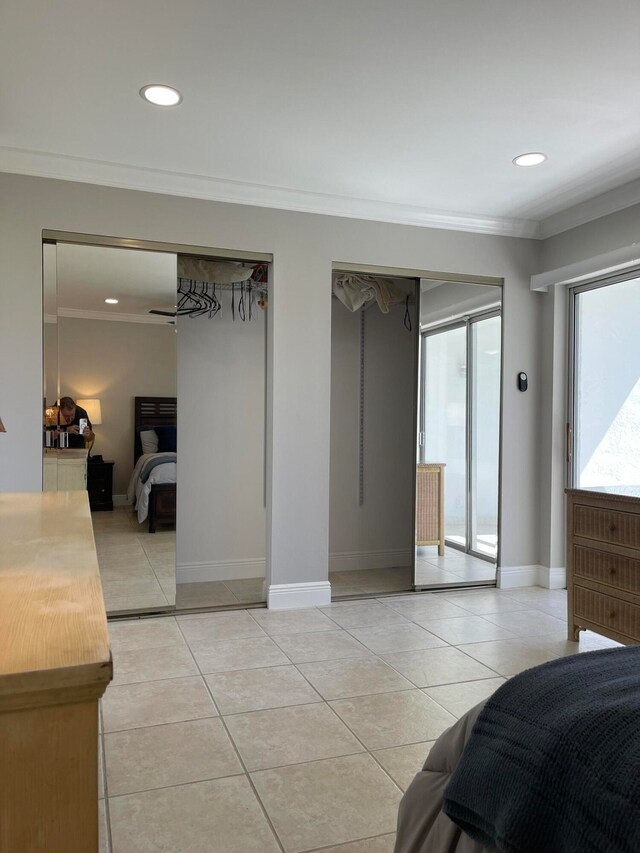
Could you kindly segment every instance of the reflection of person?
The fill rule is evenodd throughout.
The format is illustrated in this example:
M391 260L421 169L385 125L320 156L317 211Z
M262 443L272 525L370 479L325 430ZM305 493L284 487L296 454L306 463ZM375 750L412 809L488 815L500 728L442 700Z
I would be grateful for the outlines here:
M66 432L69 436L69 448L85 448L85 442L91 442L95 437L87 412L82 407L78 407L75 402L71 397L61 397L59 407L59 430ZM86 420L86 426L81 434L80 432L80 423L81 419Z

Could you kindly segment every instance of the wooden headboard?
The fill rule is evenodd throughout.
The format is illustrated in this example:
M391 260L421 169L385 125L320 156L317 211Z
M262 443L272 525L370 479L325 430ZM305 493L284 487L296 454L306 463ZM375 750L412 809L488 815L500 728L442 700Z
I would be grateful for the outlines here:
M139 435L140 427L145 426L177 425L177 397L134 397L134 465L142 453L142 449Z

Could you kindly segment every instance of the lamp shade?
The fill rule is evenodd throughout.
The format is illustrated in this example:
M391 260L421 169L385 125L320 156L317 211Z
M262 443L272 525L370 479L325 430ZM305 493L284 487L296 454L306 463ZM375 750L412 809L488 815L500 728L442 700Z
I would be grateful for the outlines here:
M77 399L76 404L87 411L88 418L92 425L98 425L102 423L101 404L99 399Z
M6 432L6 430L0 417L0 432Z

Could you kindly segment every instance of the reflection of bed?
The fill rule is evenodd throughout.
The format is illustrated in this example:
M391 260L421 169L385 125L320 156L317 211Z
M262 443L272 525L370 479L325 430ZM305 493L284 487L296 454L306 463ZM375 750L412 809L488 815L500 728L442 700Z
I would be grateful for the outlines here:
M423 767L407 790L400 805L395 853L482 853L493 850L522 853L637 853L640 846L640 647L632 646L595 651L561 658L523 672L507 681L490 699L472 709L436 741Z
M138 521L149 520L149 533L155 533L158 524L176 524L176 464L167 463L158 466L152 470L144 487L138 482L134 487L134 495L137 487L141 499L137 501ZM143 456L140 432L142 427L154 427L175 426L177 419L177 399L173 397L135 397L134 416L134 465L138 466L139 460Z

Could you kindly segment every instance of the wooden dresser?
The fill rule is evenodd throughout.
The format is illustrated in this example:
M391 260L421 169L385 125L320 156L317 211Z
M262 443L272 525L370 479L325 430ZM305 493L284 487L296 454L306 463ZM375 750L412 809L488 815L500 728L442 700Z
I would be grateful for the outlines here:
M86 492L0 493L0 853L98 853L98 701L113 675L105 611Z
M587 629L626 644L640 643L640 498L585 490L567 489L567 574L569 639L577 640L580 629Z
M416 546L438 545L438 555L443 556L445 545L444 516L444 489L445 463L418 463L416 477Z

